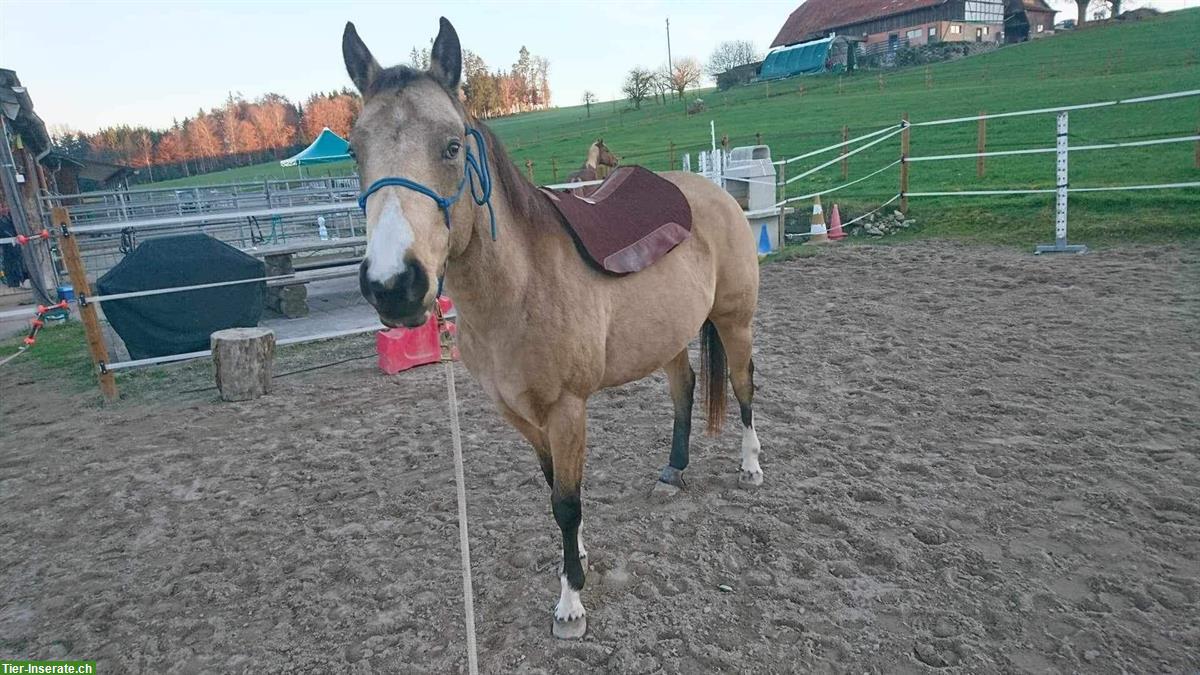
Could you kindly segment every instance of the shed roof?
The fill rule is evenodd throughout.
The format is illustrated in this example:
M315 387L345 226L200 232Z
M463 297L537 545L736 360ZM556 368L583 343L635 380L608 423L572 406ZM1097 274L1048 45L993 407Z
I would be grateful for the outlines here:
M945 4L949 0L808 0L791 13L770 47L789 45L824 36L833 29L857 23Z
M24 142L36 156L41 157L51 148L51 140L42 119L34 112L32 101L25 87L22 86L15 71L8 69L0 69L0 112L11 121L12 128L19 134Z

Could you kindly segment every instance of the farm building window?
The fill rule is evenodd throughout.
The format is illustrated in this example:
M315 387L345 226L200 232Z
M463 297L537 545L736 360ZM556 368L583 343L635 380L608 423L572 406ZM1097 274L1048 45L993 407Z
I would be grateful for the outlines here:
M1003 2L1000 0L967 0L965 4L965 21L971 22L990 23L1003 23L1004 19L1003 10Z
M928 32L928 36L931 37L936 37L937 33L937 28L935 27L929 27Z
M921 33L921 29L915 29L907 31L906 36L909 39L915 39L920 37Z
M1044 25L1042 24L1038 24L1037 27L1036 32L1040 33L1044 32Z
M963 28L959 25L955 25L951 24L949 32L956 35L961 34Z
M982 34L985 35L989 35L990 31L989 27L986 26L982 28Z

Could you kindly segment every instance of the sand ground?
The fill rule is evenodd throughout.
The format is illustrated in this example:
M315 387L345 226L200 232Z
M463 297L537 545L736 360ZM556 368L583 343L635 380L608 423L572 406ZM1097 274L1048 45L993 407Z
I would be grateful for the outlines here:
M590 631L582 642L562 643L550 637L551 609L557 598L558 535L534 455L458 367L482 672L700 673L705 672L1190 672L1200 668L1200 258L1195 248L1131 247L1074 257L1036 258L1024 251L932 242L894 246L847 246L764 268L757 327L758 419L767 483L755 492L736 488L738 427L732 415L723 436L695 438L687 492L658 502L648 492L669 450L671 410L661 375L596 396L591 405L583 527L592 565L584 596ZM388 378L362 360L277 380L276 392L253 403L221 404L209 394L130 401L106 409L47 385L17 365L0 376L0 657L98 659L104 672L458 672L466 669L452 469L442 369L433 366ZM34 410L63 412L52 426L29 425Z

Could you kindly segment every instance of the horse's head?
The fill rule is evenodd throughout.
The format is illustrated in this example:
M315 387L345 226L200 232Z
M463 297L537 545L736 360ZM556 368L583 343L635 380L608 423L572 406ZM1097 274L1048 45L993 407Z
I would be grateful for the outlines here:
M401 66L382 69L350 23L346 24L342 48L347 71L364 98L363 108L350 134L351 150L356 159L363 192L359 202L365 210L368 240L366 254L360 268L360 291L388 326L418 326L428 319L450 251L450 232L456 221L469 221L473 216L465 161L471 140L466 130L466 116L457 94L461 79L462 57L458 35L444 17L432 49L428 72Z
M595 145L599 151L598 160L598 164L602 166L612 167L616 167L621 158L613 154L608 147L604 144L603 139L597 139Z

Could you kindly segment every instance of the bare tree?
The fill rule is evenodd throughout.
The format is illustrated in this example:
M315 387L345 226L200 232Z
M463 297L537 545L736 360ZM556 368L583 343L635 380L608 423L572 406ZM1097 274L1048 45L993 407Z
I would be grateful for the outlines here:
M742 40L721 42L713 51L706 66L706 73L714 78L719 74L740 66L758 61L761 57L753 42Z
M653 84L654 74L649 70L641 66L637 66L630 70L622 87L622 91L634 105L636 109L640 109L641 103L650 95Z
M675 62L672 69L670 87L681 101L687 88L692 86L699 85L702 73L699 61L693 57L686 57Z
M582 100L585 104L587 113L587 117L590 118L590 105L597 101L596 95L590 90L586 90L583 94Z
M667 102L668 94L672 91L671 82L671 74L670 67L666 64L662 64L657 71L655 71L652 86L658 97L664 106Z

